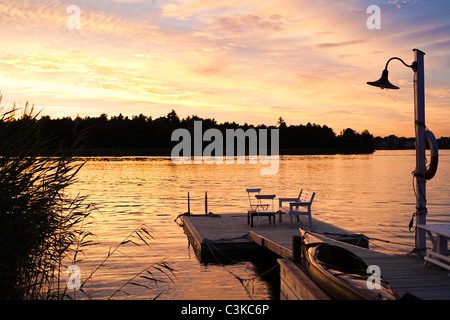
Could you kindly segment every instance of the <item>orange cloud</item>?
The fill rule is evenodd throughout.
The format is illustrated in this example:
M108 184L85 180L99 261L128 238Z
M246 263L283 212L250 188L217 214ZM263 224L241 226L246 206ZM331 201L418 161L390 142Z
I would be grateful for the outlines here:
M68 30L66 2L24 1L0 2L0 35L8 45L3 47L0 56L0 89L3 93L3 103L26 100L39 104L50 114L88 114L92 112L114 114L144 113L155 116L166 114L173 108L182 116L196 114L222 121L253 122L275 124L280 115L290 124L313 122L332 126L338 133L346 126L360 131L367 129L381 135L387 134L412 135L412 72L398 64L390 65L390 78L402 88L396 92L387 92L368 87L365 83L378 78L385 63L391 56L400 56L411 63L413 47L418 47L426 51L427 110L432 110L426 120L439 126L439 134L450 135L450 114L444 106L449 106L449 65L450 27L444 9L448 7L447 2L439 2L440 7L428 7L419 2L391 2L382 6L382 30L368 30L366 26L367 15L365 1L285 0L276 1L206 0L187 0L152 2L138 0L92 1L80 0L81 30Z

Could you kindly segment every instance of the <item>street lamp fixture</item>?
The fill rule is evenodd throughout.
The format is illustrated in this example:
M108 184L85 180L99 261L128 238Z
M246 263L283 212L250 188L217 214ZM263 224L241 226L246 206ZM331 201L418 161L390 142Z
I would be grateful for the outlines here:
M402 59L395 57L388 60L379 80L372 82L367 82L367 84L378 87L382 89L400 89L388 80L388 64L393 60L399 60L407 67L411 68L414 72L414 89L415 123L416 168L414 172L415 180L416 206L416 211L414 215L416 219L416 226L415 230L416 234L416 251L418 259L423 259L426 249L426 236L425 231L417 226L426 224L426 213L427 215L425 184L427 180L432 178L437 168L437 143L433 134L425 127L425 104L424 81L424 57L425 53L417 49L413 49L415 60L411 65L406 64ZM426 163L425 152L426 140L428 140L432 152L430 168L427 168Z
M399 87L392 84L388 79L388 68L387 70L390 61L394 60L398 60L402 62L405 66L412 68L415 73L417 70L417 62L415 61L410 65L406 64L403 60L397 57L393 57L387 61L385 68L382 73L382 75L380 79L376 81L372 82L367 82L367 84L378 87L382 89L399 89Z

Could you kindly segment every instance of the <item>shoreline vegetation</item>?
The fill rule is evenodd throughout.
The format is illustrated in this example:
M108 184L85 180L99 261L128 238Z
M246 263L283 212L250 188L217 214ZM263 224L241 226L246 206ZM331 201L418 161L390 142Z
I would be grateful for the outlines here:
M110 247L104 258L82 283L78 263L84 260L86 247L99 244L95 235L88 230L92 223L91 214L97 210L93 204L87 202L88 196L69 193L68 188L76 182L76 176L84 164L73 156L84 136L80 134L74 135L70 142L45 133L46 123L38 120L33 111L26 106L18 118L16 108L0 113L0 300L55 300L74 299L77 292L84 299L91 299L90 290L83 287L115 252L123 245L136 245L150 248L153 237L144 225L138 227L114 248ZM108 299L112 299L119 293L126 294L126 287L134 285L154 290L159 282L167 280L173 281L176 272L164 259L151 263L114 291ZM155 300L164 291L154 294ZM54 153L48 153L55 147Z
M173 110L166 115L154 119L150 116L141 115L129 117L121 114L109 117L104 113L97 117L78 117L74 119L67 117L54 119L47 116L43 116L35 120L42 129L42 135L45 139L50 137L59 143L45 153L50 153L64 145L70 146L80 135L84 137L82 147L74 152L73 156L171 156L171 150L179 142L171 140L172 132L177 129L186 129L193 135L195 121L202 121L203 132L213 127L224 133L228 129L241 129L245 131L249 129L279 129L279 155L288 155L357 154L369 154L377 150L387 150L414 149L414 138L397 137L393 135L386 137L374 137L367 129L360 133L350 128L343 129L338 135L328 126L308 123L304 125L288 125L280 116L277 126L254 125L246 123L242 125L232 122L219 123L213 118L204 119L195 115L181 118ZM450 138L442 137L438 139L439 149L450 149ZM21 122L22 118L15 118L8 121ZM203 141L203 147L210 143ZM0 121L0 127L6 125Z
M180 119L174 110L166 115L155 119L142 114L130 118L121 114L109 117L104 113L97 117L74 118L68 117L54 119L47 116L42 116L35 120L42 129L42 137L51 137L59 143L45 152L49 153L63 145L71 145L81 134L84 138L82 147L73 154L77 156L170 156L172 149L179 141L172 141L172 133L177 129L186 129L194 135L194 121L202 121L203 132L212 128L219 129L225 137L226 130L234 130L241 129L245 132L250 129L258 130L263 129L279 129L279 151L280 155L301 154L370 153L374 152L373 136L365 129L361 134L350 128L344 129L338 136L330 127L309 123L305 125L293 125L287 126L281 116L278 120L278 126L252 125L247 124L241 125L234 122L217 123L215 119L203 119L195 115ZM8 120L19 123L24 119L18 118ZM203 147L211 143L203 141ZM6 124L0 122L0 127Z

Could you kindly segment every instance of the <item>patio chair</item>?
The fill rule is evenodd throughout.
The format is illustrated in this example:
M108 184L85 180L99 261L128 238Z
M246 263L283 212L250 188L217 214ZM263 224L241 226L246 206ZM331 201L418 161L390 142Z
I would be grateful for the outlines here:
M271 223L273 216L273 225L275 228L275 212L273 206L273 201L276 196L274 195L260 195L261 190L259 187L254 189L246 189L249 198L250 210L248 210L248 222L253 228L253 217L258 216L258 221L257 226L260 222L262 216L269 216L269 223Z
M309 228L313 228L312 227L311 206L315 196L315 192L310 192L301 190L297 198L279 198L279 209L281 212L288 213L290 217L290 227L293 228L293 217L296 216L299 222L299 215L307 215L309 222ZM290 207L283 206L283 202L288 202ZM306 209L305 211L299 211L300 207ZM280 215L280 222L281 220L281 213Z

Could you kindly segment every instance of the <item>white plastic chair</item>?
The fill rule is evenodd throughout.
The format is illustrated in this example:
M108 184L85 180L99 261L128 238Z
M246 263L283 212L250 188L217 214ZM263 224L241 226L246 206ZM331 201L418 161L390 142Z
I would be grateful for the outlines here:
M261 200L256 198L256 195L260 195L261 189L259 188L256 188L252 189L246 189L246 190L248 194L250 209L252 211L257 211L260 209L267 210L269 205L267 204L263 204Z
M279 210L290 215L290 227L293 228L293 217L296 216L299 222L299 215L308 215L309 228L313 228L312 227L311 206L315 196L315 192L310 192L301 190L298 198L279 198ZM289 207L282 206L284 201L289 203ZM304 211L299 210L301 207ZM281 220L281 214L280 217Z
M260 222L262 216L269 216L269 222L270 224L273 216L273 225L275 228L275 212L273 208L273 201L276 196L274 195L260 195L261 189L259 188L255 188L253 189L246 189L249 199L250 209L248 212L248 222L253 228L253 217L256 216L258 217L258 221L257 226ZM271 203L263 202L263 200L271 200Z

